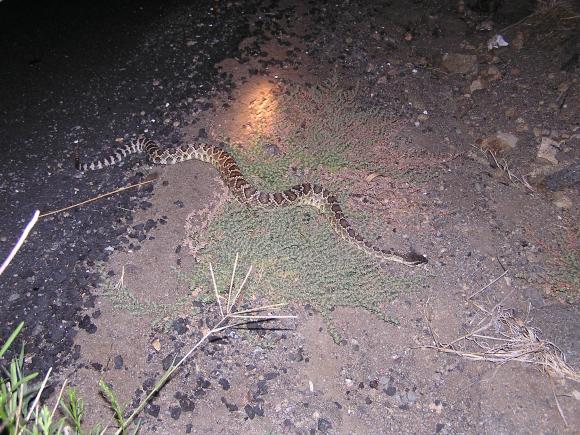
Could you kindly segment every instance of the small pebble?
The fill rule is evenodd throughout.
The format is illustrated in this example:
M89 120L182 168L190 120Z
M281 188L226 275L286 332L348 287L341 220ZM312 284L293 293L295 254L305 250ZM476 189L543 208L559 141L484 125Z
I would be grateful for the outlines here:
M326 432L332 428L332 425L330 421L324 418L319 418L317 423L317 427L319 431L324 432Z
M123 368L123 359L121 355L116 355L113 360L115 369L117 369L118 370Z

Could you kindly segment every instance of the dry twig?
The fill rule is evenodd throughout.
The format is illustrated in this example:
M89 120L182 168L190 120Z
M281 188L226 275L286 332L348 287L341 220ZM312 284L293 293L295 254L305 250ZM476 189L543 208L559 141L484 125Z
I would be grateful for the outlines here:
M288 319L296 318L296 316L290 315L257 314L279 309L287 304L279 304L267 305L254 308L237 311L235 307L242 290L252 269L251 265L240 286L234 294L234 278L236 273L238 261L238 253L234 263L230 285L228 290L227 301L224 307L221 300L224 297L219 294L211 262L209 266L214 292L219 309L221 318L213 328L204 335L176 364L174 361L170 367L157 382L151 391L141 402L125 421L124 425L115 432L116 435L123 433L129 425L143 409L153 395L155 395L192 354L196 349L200 346L211 336L227 329L236 327L254 322L259 322L271 320ZM235 321L231 322L233 319L242 321Z
M479 294L495 283L509 272L506 269L502 274L493 280L482 288L471 295L467 298L469 300L473 298L477 295Z
M422 347L446 353L455 354L474 361L488 361L501 364L511 361L517 361L536 366L542 371L550 374L580 382L580 375L566 364L564 354L553 342L539 338L541 334L537 328L530 326L514 315L512 310L506 309L498 305L489 311L483 311L484 315L485 325L458 338L449 343L442 343L434 339L434 345L427 345ZM463 350L456 349L456 344L461 342L464 346ZM470 342L476 346L469 346ZM486 335L480 334L485 331Z
M15 246L13 248L6 259L5 259L0 267L0 276L4 272L28 236L28 235L36 223L39 217L40 213L37 209L32 218L23 231Z
M563 377L580 383L580 374L567 364L563 352L552 342L541 338L539 329L533 327L514 315L513 310L504 309L500 304L489 310L482 307L472 302L480 311L483 315L478 325L483 325L448 343L442 343L429 323L433 344L420 346L422 348L435 350L439 352L456 355L472 361L486 361L501 365L511 361L534 365L542 372L547 374L551 382L552 376ZM567 422L554 390L553 392L558 410L566 426ZM497 280L497 278L481 290L473 294L470 298L474 296Z
M138 183L123 187L110 192L105 193L81 202L53 211L44 213L39 216L39 218L44 218L58 213L90 203L109 196L122 192L126 190L141 186L152 182L157 179L151 179Z

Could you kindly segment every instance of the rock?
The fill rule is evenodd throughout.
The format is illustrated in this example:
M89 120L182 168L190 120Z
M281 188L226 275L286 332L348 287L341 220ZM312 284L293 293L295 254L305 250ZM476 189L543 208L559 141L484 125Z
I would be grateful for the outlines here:
M491 136L482 140L478 145L483 149L498 154L502 154L506 152L515 148L518 141L518 137L510 133L508 133L499 131Z
M123 368L123 359L121 355L116 355L114 358L114 368L118 370Z
M523 118L519 117L515 120L516 126L516 131L518 132L522 132L529 131L529 127L527 123Z
M442 400L437 399L433 402L432 402L428 405L428 409L431 411L435 412L437 414L441 414L441 413L443 409L443 405L441 401Z
M251 405L247 404L246 406L245 404L244 410L248 418L251 420L255 417L256 414L253 407Z
M324 432L326 432L332 428L332 425L330 421L324 418L319 418L317 423L317 427L319 431Z
M488 40L487 45L489 51L490 51L494 49L504 47L509 45L509 43L505 40L503 36L499 34L497 34Z
M446 53L443 57L441 65L444 69L451 73L466 74L473 73L477 71L477 55L471 55L455 53Z
M396 392L396 387L392 386L387 387L384 391L388 396L394 396Z
M229 412L234 412L238 411L238 406L232 403L229 403L225 397L222 397L221 400L224 405L225 405Z
M481 22L476 28L479 31L490 31L494 28L495 24L493 21L488 19Z
M60 284L62 284L68 277L66 274L61 271L55 271L52 275L53 280L57 283Z
M262 417L264 416L263 401L260 401L252 406L256 415Z
M516 34L515 38L512 41L512 46L517 50L521 50L524 46L524 36L523 32L519 31Z
M272 156L277 156L281 154L282 154L279 148L276 144L271 143L267 143L269 144L264 145L264 149L266 152L268 154Z
M186 394L182 394L181 392L177 392L174 396L179 402L180 409L184 412L192 412L195 408L195 402Z
M558 150L559 144L555 141L548 137L542 137L540 145L538 150L537 157L538 159L542 159L547 161L555 165L559 163L556 157Z
M475 80L470 84L469 91L470 93L474 93L475 91L482 90L486 88L487 88L487 82L484 78L479 78Z
M148 219L144 225L143 229L144 229L145 232L149 232L152 229L156 227L156 222L152 219Z
M379 382L381 386L383 386L387 385L391 382L392 382L391 378L387 376L382 376L379 378Z
M509 119L510 119L514 118L516 113L516 109L513 107L509 107L511 108L506 109L504 113L505 116Z
M178 335L182 335L188 331L187 324L187 320L182 318L177 318L173 323L173 328Z
M147 404L145 408L145 412L153 417L157 418L159 415L160 409L160 405L150 403L148 404Z
M573 203L571 199L567 196L561 192L557 192L555 195L555 199L553 202L555 206L563 210L568 210L572 208L573 207Z
M229 390L230 386L230 384L228 380L224 378L220 378L218 382L220 386L221 386L223 390Z
M182 411L180 407L179 406L175 406L173 407L169 407L170 415L174 420L178 420L180 416Z
M541 290L534 287L527 287L523 289L523 295L528 302L535 308L540 308L544 306L544 299Z
M544 182L547 188L553 191L555 191L576 186L580 186L580 163L576 163L569 166L554 173L550 175L545 178Z
M502 75L498 68L494 65L491 65L486 69L485 74L486 78L491 81L496 81L501 79Z
M165 370L166 371L170 369L172 365L175 360L175 356L171 354L169 354L162 360L162 364L163 370Z
M85 315L79 322L78 324L79 328L83 329L84 330L88 333L90 334L94 334L97 330L97 326L93 323L88 315Z

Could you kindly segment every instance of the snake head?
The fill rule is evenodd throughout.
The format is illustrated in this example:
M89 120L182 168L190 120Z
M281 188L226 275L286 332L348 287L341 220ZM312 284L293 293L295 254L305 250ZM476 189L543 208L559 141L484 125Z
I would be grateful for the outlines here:
M414 266L417 265L427 263L428 261L426 257L413 251L412 251L405 255L404 256L405 261L406 259L406 264Z

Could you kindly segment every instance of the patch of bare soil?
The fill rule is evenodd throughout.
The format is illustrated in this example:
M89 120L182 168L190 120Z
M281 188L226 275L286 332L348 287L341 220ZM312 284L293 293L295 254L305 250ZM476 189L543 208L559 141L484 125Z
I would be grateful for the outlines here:
M415 270L392 264L378 266L325 231L326 221L308 208L280 212L282 231L262 212L233 206L215 169L196 161L152 170L160 173L150 207L134 215L133 244L103 266L107 281L90 313L97 331L78 333L82 357L68 376L89 404L88 426L108 414L95 386L100 376L135 407L176 357L183 356L215 322L218 308L212 298L208 264L227 278L236 251L256 267L256 278L245 297L244 304L288 302L286 312L298 318L225 331L200 348L150 402L142 416L142 433L573 433L580 424L578 383L580 328L578 305L578 118L578 66L569 67L566 41L574 37L573 16L564 10L539 13L502 31L523 17L501 7L494 19L470 9L457 10L456 2L386 2L327 4L289 2L255 16L255 36L242 44L240 57L215 66L236 84L234 91L213 102L214 109L198 115L198 123L181 131L187 140L225 141L253 182L272 188L304 181L321 181L336 190L352 220L375 244L416 249L430 260ZM530 358L496 359L514 336L529 338ZM541 366L542 349L550 349L571 372ZM499 32L511 45L489 51L486 43ZM481 359L465 358L479 351ZM250 224L235 223L238 215Z

